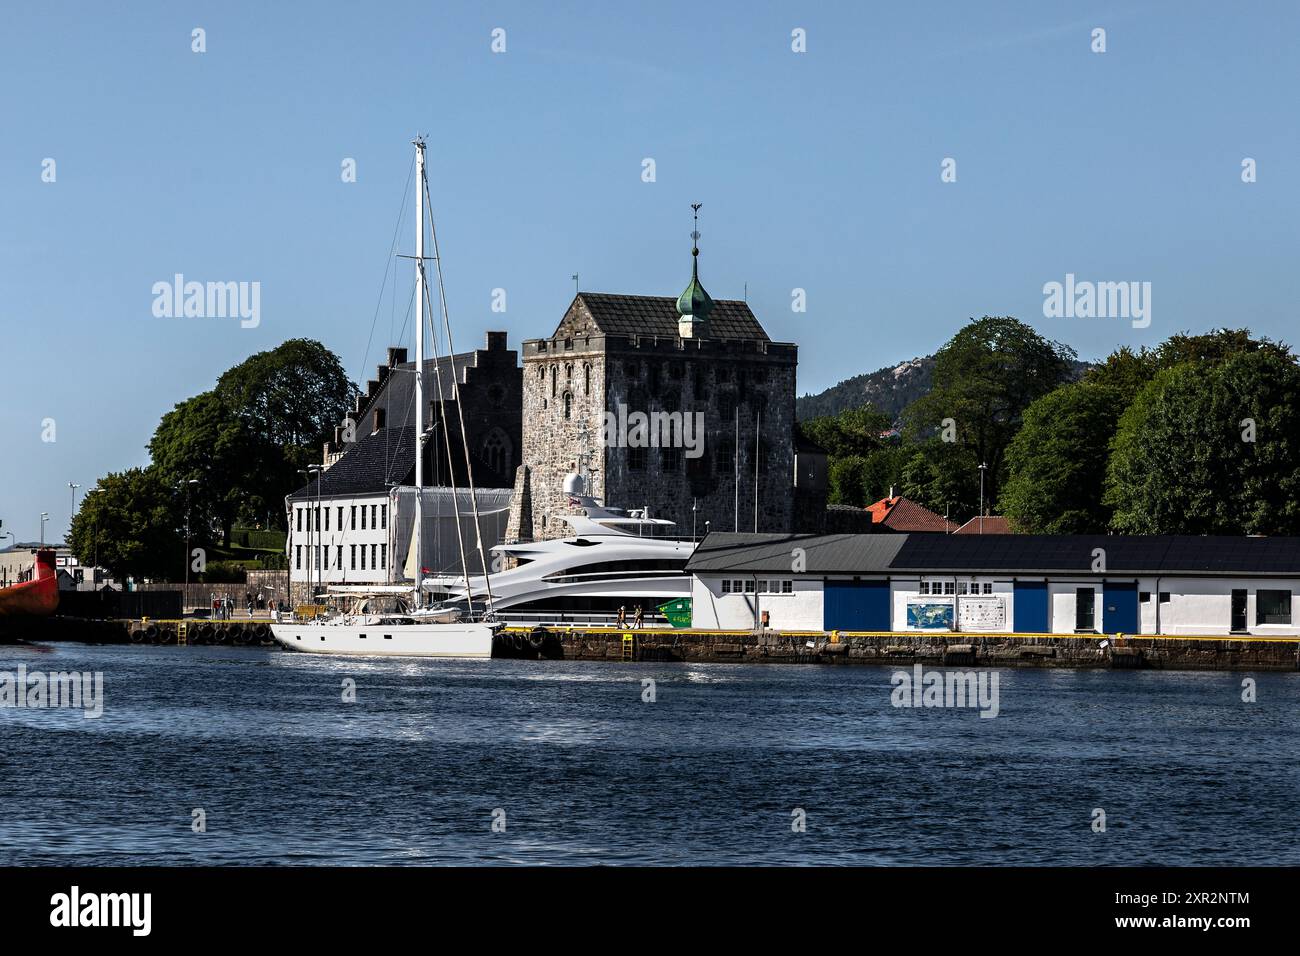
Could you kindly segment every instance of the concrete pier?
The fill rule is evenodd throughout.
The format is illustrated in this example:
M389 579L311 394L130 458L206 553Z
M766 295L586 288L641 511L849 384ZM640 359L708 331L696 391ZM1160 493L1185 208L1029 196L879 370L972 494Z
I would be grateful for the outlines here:
M917 662L936 667L1025 667L1243 671L1247 670L1300 671L1300 637L1091 635L862 632L786 632L648 628L637 630L587 626L545 627L507 627L498 637L493 656L504 659L618 661L908 666ZM75 641L113 644L274 646L267 621L188 621L164 620L88 620L56 617L11 624L0 637L33 641Z
M1095 635L933 634L874 632L761 632L650 629L572 628L564 629L506 629L500 656L588 660L676 661L696 663L792 663L838 665L869 664L889 666L923 663L938 667L1032 667L1195 670L1300 670L1300 638Z

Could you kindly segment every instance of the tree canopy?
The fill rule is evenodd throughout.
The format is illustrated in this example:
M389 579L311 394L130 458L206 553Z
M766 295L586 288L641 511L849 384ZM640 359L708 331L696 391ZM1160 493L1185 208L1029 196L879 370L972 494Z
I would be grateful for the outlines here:
M183 572L185 555L180 499L155 467L106 474L85 496L72 520L68 545L83 563L104 566L117 578L165 577Z

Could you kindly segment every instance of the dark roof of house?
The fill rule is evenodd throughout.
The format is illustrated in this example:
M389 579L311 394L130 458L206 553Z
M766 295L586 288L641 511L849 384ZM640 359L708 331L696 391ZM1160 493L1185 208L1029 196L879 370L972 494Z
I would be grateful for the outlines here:
M934 512L915 502L901 496L883 498L865 509L871 513L873 523L882 525L893 532L946 532L950 530L948 521Z
M1169 574L1247 576L1300 574L1300 537L1160 536L1081 535L1077 536L932 534L794 535L710 533L687 564L691 572L794 572L793 548L802 547L806 555L803 574L961 573L1054 574L1082 574L1095 577ZM1104 555L1104 571L1093 571L1095 561Z
M290 499L385 493L390 485L403 483L414 467L414 429L401 427L385 427L373 433L360 436L335 463L321 475L319 482L314 478L291 494Z
M655 335L672 338L677 337L679 316L676 297L631 295L585 292L578 294L598 329L605 334L624 335ZM708 319L708 338L771 341L746 302L737 300L716 300Z
M724 571L742 573L774 572L786 574L797 573L857 573L863 568L886 568L907 536L882 534L861 535L857 534L812 535L808 534L763 534L710 532L687 562L687 570L693 572Z
M952 533L959 534L1009 534L1013 533L1008 520L1005 516L984 515L972 518Z

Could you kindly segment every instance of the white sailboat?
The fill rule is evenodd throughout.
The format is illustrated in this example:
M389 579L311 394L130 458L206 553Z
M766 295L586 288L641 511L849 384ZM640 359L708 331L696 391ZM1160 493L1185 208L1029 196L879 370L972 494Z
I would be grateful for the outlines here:
M429 301L424 252L426 178L424 139L415 139L416 154L417 231L415 256L419 311L415 334L414 392L416 448L415 459L415 505L412 552L417 558L411 595L413 611L371 614L368 607L381 590L389 595L404 588L367 588L364 593L350 592L355 602L350 610L317 619L271 624L272 635L282 647L306 652L347 655L458 658L491 658L494 636L504 625L493 620L491 585L485 574L482 578L487 600L481 619L470 619L454 608L425 608L419 585L423 570L420 566L423 502L419 489L423 486L423 446L425 441L423 389L425 309ZM451 334L441 279L441 265L434 232L434 258L438 265L440 296L449 350ZM466 450L466 471L476 528L480 525L468 454ZM469 576L463 540L461 544L462 569L468 583ZM479 548L484 568L488 566L479 534ZM460 423L464 448L464 419Z

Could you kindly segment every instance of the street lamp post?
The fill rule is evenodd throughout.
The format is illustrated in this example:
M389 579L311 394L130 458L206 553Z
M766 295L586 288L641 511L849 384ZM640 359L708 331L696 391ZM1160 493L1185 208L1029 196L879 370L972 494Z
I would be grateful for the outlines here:
M48 513L42 512L40 515L40 544L43 549L44 545L44 530L46 522L50 519Z
M184 578L182 619L185 613L185 603L188 598L188 579L191 556L190 548L191 538L191 499L190 492L193 486L199 484L198 479L191 479L177 484L177 489L185 492L185 542L184 565Z
M979 534L983 533L984 497L984 479L987 468L986 464L982 462L979 466L980 476L980 496L979 519Z
M76 491L81 487L78 483L68 482L68 486L71 493L71 507L69 523L69 534L71 531L71 524L76 512L76 506L75 502L76 498Z

